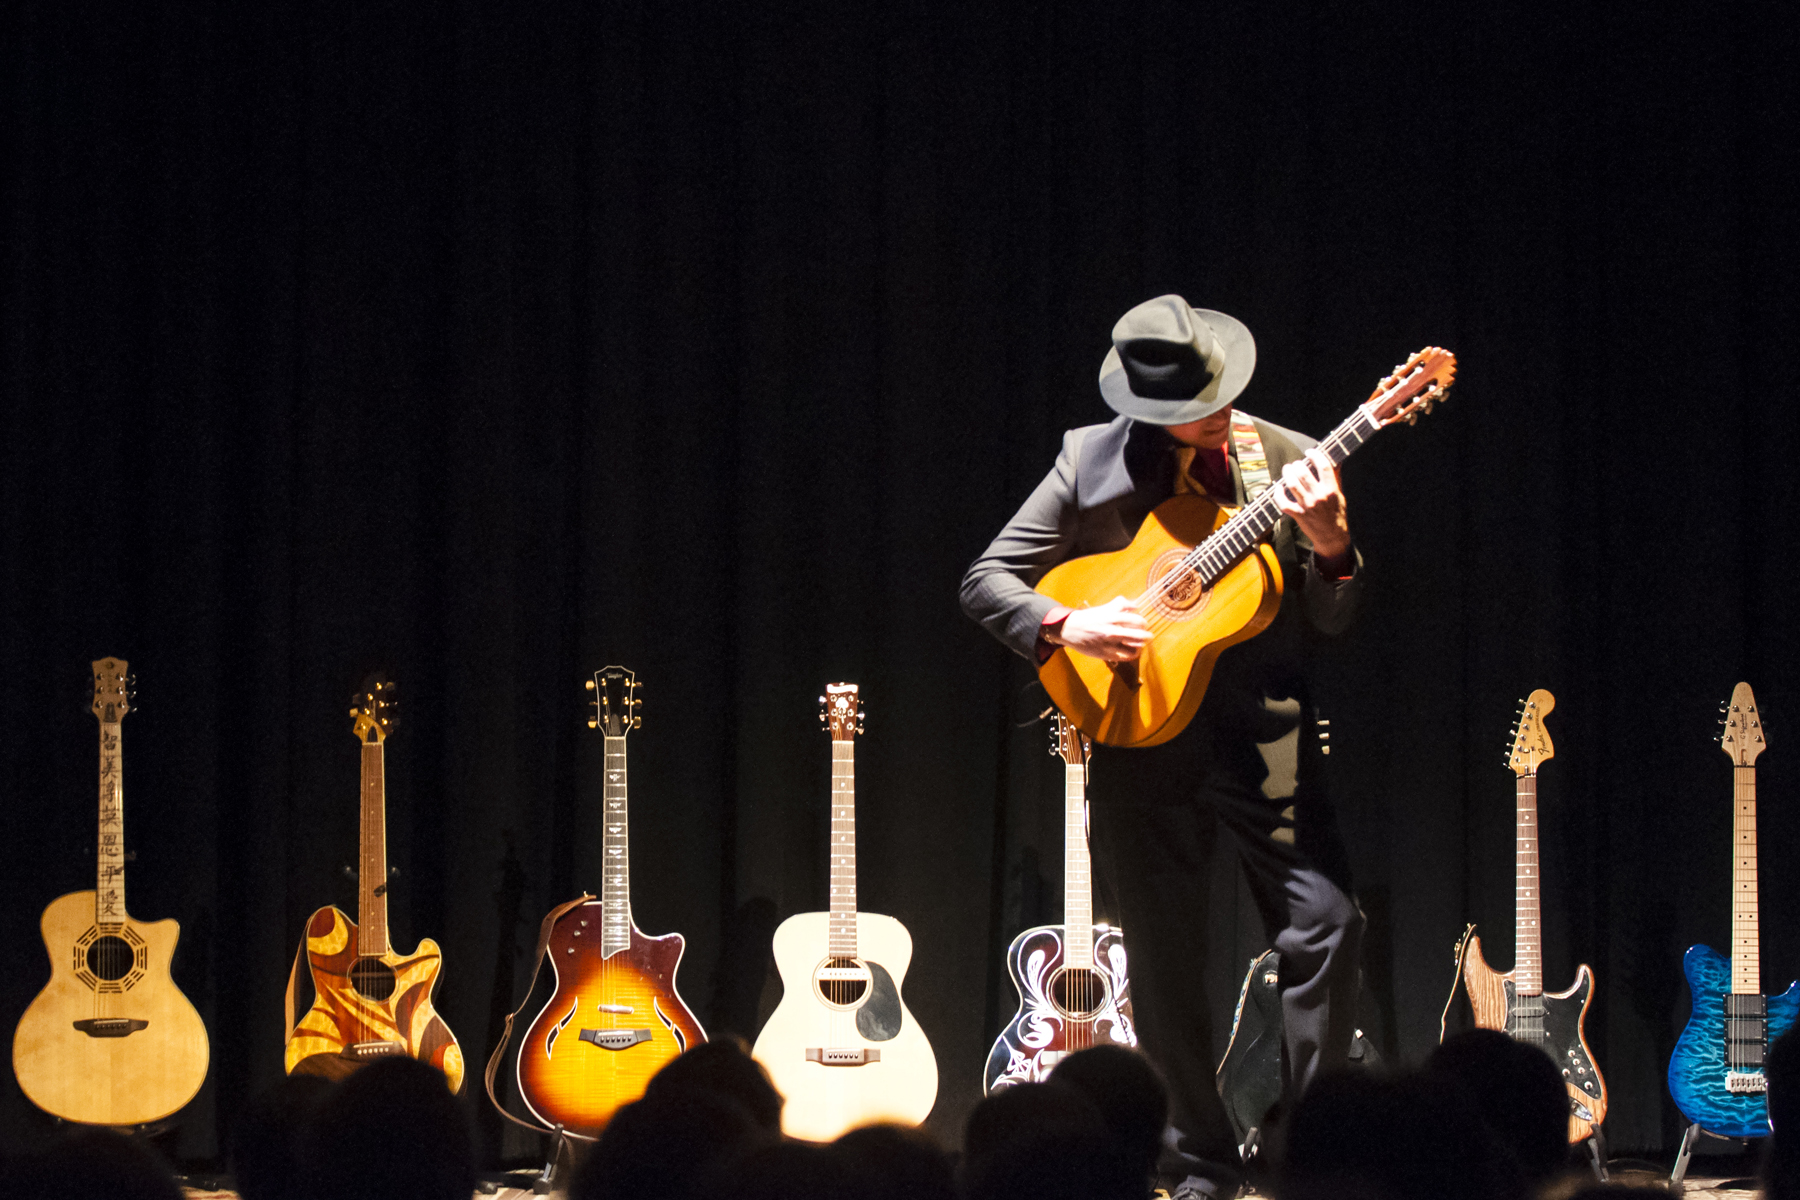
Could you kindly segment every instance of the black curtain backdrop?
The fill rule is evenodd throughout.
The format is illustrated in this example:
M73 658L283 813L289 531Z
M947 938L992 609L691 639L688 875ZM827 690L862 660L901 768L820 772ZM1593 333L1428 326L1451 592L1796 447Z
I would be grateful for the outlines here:
M1800 975L1800 875L1783 868L1800 833L1800 645L1788 615L1793 522L1793 46L1783 5L1617 5L991 4L93 4L20 0L1 18L4 270L0 277L0 803L0 1024L9 1029L48 975L35 921L53 896L92 885L96 732L83 698L90 659L125 656L142 682L124 733L131 912L183 923L174 975L209 1023L213 1068L174 1145L190 1161L217 1157L245 1100L281 1075L283 984L304 917L325 903L353 910L358 768L347 701L367 670L389 669L404 703L388 756L394 942L443 944L442 1011L477 1069L523 985L540 915L599 879L599 737L585 727L583 679L610 662L645 680L644 728L630 738L636 921L689 938L679 983L708 1029L752 1036L779 994L766 951L777 918L826 906L827 751L815 700L826 681L859 681L870 717L859 746L860 906L900 917L917 945L905 990L943 1071L933 1129L955 1143L989 1044L1016 1004L1000 956L1015 931L1060 917L1060 793L1029 672L956 611L959 574L1050 465L1062 429L1107 418L1093 382L1117 314L1167 290L1243 317L1261 347L1247 409L1321 435L1414 347L1453 347L1463 380L1437 416L1380 437L1346 468L1353 528L1370 564L1366 611L1320 669L1347 838L1370 923L1366 1023L1380 1048L1415 1061L1435 1043L1459 931L1478 921L1497 965L1512 957L1512 777L1502 763L1515 702L1535 686L1557 695L1543 795L1547 983L1590 962L1600 981L1587 1029L1611 1088L1615 1148L1669 1147L1679 1126L1662 1075L1688 1006L1679 957L1689 943L1728 944L1731 775L1715 744L1717 704L1747 678L1765 707L1770 748L1760 761L1765 990ZM1243 966L1265 943L1225 859L1214 892L1213 1029L1223 1039ZM6 1075L0 1129L17 1146L51 1130ZM489 1162L535 1151L471 1096Z

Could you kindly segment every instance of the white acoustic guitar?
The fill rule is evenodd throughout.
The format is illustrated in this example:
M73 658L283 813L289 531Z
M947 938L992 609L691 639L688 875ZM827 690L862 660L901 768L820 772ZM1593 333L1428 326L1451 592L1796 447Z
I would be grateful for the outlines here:
M863 727L856 684L835 684L827 687L821 717L832 739L832 784L830 911L797 914L784 921L773 937L773 956L785 989L781 1002L760 1033L753 1051L786 1101L782 1116L783 1133L804 1140L829 1141L852 1128L873 1123L919 1124L929 1113L937 1096L938 1072L933 1049L900 996L912 952L911 937L897 919L856 910L854 738Z

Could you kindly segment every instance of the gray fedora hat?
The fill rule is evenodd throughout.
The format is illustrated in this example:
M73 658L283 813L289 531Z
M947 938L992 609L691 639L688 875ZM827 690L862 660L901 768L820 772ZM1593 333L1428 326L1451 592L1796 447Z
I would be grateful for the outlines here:
M1113 348L1104 359L1099 378L1100 393L1111 408L1130 418L1160 425L1176 425L1198 420L1226 407L1242 393L1255 369L1255 343L1245 324L1224 313L1191 307L1181 296L1169 294L1136 305L1119 320L1112 331Z

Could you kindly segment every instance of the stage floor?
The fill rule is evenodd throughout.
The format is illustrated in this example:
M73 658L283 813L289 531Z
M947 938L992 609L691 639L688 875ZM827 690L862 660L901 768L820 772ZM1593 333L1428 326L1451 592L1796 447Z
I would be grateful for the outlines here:
M1760 1194L1748 1185L1752 1182L1742 1178L1728 1179L1689 1175L1683 1195L1688 1200L1754 1200ZM1664 1186L1667 1181L1667 1172L1656 1174L1640 1170L1625 1170L1612 1172L1612 1182L1639 1186ZM471 1200L534 1200L534 1194L528 1189L502 1187L498 1191L489 1193L477 1192ZM187 1200L237 1200L236 1193L228 1191L184 1189ZM551 1200L562 1200L562 1193L552 1193Z

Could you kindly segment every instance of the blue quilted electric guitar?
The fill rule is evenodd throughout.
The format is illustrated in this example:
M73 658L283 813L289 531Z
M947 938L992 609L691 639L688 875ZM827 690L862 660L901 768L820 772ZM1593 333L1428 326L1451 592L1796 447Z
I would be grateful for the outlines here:
M1730 1138L1756 1138L1770 1135L1764 1065L1766 1047L1793 1025L1800 1008L1800 981L1779 996L1762 996L1759 943L1754 761L1766 746L1750 685L1739 682L1731 697L1719 742L1734 764L1734 851L1732 941L1729 959L1704 944L1691 947L1685 955L1684 968L1692 996L1692 1015L1675 1048L1668 1070L1669 1087L1676 1105L1689 1121L1712 1133Z

